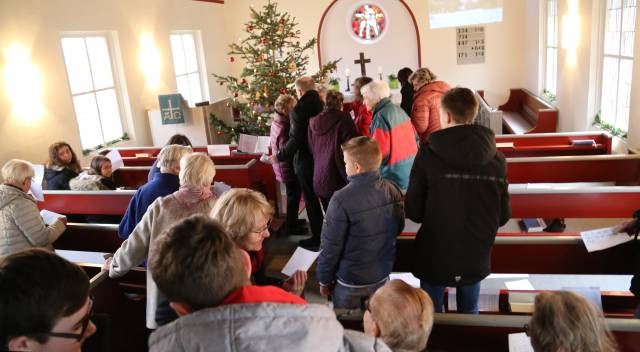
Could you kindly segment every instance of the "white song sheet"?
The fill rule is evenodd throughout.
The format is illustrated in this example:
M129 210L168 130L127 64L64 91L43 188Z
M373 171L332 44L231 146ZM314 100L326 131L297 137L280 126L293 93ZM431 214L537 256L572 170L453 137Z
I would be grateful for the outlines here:
M281 272L286 275L290 277L297 271L307 271L320 254L320 252L316 252L310 251L301 247L297 247L297 249L284 267Z
M530 339L525 333L516 333L508 335L509 348L509 352L535 352L531 344Z
M607 228L604 228L581 232L581 236L588 252L597 251L613 247L632 240L632 238L625 233L615 233L615 227L611 227Z
M207 145L207 151L210 156L230 156L230 145L228 144L217 144L215 145Z
M121 155L118 150L112 150L105 156L111 161L112 165L112 170L114 171L120 168L124 167L124 162Z
M43 220L46 225L50 225L54 223L57 219L67 217L64 215L60 214L44 209L40 211L41 216Z

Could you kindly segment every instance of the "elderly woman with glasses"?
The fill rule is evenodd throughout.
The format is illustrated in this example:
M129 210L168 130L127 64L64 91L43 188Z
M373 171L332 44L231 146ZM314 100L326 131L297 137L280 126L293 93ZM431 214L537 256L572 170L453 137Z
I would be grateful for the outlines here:
M107 261L104 268L109 270L109 274L111 278L121 277L134 267L140 265L150 256L154 249L155 242L162 233L174 223L194 214L209 214L215 202L215 197L211 190L211 185L216 172L214 164L208 155L203 153L193 153L180 158L180 169L179 173L180 187L177 191L165 197L158 198L151 204L139 223L135 227L128 239L124 241L111 260ZM147 270L147 327L152 329L175 320L177 316L169 306L169 302L159 293L149 270Z
M64 220L58 219L49 226L45 225L35 201L31 195L27 194L31 187L35 173L32 164L22 160L14 159L7 162L2 168L3 183L0 187L0 260L4 257L28 248L41 247L52 249L51 243L55 241L65 230Z
M262 194L254 190L243 188L236 188L227 192L219 198L211 213L212 217L224 226L236 244L250 254L252 270L251 279L255 285L270 285L279 286L293 293L302 294L307 278L306 272L298 271L286 281L280 280L266 276L264 264L265 254L263 247L264 240L270 236L269 228L274 209Z

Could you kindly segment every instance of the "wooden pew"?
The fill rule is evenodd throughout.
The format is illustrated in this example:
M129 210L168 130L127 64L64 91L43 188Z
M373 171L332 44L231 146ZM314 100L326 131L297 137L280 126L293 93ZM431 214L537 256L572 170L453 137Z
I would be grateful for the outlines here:
M253 188L257 182L258 178L255 170L256 162L254 158L242 164L230 165L216 165L216 173L214 180L219 182L223 182L235 188L243 187L246 188ZM124 167L116 170L113 175L117 187L137 188L146 183L148 179L148 175L150 168L149 166L141 166L137 167Z
M529 183L558 183L581 182L614 182L619 185L634 185L640 182L640 155L590 155L586 156L561 156L539 157L507 158L507 179L510 184Z
M572 132L570 133L542 133L518 135L496 135L496 142L498 145L498 150L505 154L507 158L518 157L562 156L567 155L590 155L611 154L612 142L612 136L606 132ZM592 145L573 145L573 141L584 141L587 140L592 140L596 143Z
M62 214L68 215L73 214L106 215L123 215L125 212L132 197L135 192L134 190L128 190L124 191L44 191L44 202L38 202L37 204L40 209L45 209Z
M258 179L254 184L254 189L258 190L264 193L270 201L277 201L277 182L271 165L259 162L261 155L259 154L237 153L235 147L231 147L231 156L219 156L211 157L216 165L229 165L244 164L251 160L256 160L255 168ZM123 158L125 166L152 166L162 147L124 147L122 148L106 148L100 151L100 154L105 155L112 150L118 150ZM207 153L207 146L203 147L194 147L194 151ZM135 154L147 154L150 156L137 158Z
M558 118L558 110L542 99L525 89L511 89L509 98L507 102L499 107L503 114L503 132L513 134L542 133L555 132Z
M120 246L123 241L118 235L118 225L104 224L68 223L65 231L53 244L56 249L80 251L103 252L114 253Z
M94 298L94 312L96 322L100 321L104 322L98 328L97 336L105 336L110 345L106 350L130 352L147 350L147 340L151 331L145 328L146 314L146 300L144 296L146 289L146 271L142 268L135 268L126 275L118 279L109 279L107 272L100 272L103 261L102 257L103 253L88 252L56 251L56 253L82 267L90 278L90 291ZM103 338L93 342L90 337L83 347L83 351L92 351L105 350L104 346L97 346L104 343Z

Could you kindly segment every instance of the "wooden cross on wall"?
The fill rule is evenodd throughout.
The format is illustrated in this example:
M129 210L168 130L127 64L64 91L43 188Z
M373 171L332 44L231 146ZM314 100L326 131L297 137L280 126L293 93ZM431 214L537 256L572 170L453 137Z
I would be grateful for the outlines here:
M362 52L360 53L359 54L359 60L354 60L354 64L359 64L361 69L361 76L364 77L366 76L366 63L370 63L371 61L371 59L365 59L365 56L363 52Z

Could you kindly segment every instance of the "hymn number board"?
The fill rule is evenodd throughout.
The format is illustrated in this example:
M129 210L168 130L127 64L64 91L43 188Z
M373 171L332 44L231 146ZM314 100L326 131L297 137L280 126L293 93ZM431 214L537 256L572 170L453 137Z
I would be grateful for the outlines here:
M474 27L470 27L456 28L457 52L457 65L484 63L485 61L485 28L481 26Z

